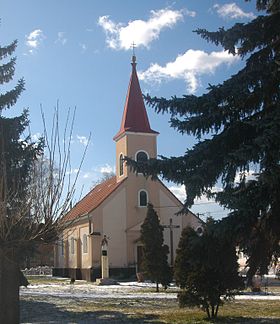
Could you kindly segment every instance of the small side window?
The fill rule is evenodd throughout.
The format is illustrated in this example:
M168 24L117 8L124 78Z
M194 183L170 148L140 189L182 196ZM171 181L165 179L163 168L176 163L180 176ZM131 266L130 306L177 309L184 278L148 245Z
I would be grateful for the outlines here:
M200 227L199 226L196 230L197 233L200 237L203 233L203 229Z
M139 204L140 207L144 207L147 206L148 200L148 196L146 191L145 190L141 190L140 189L139 194L138 200Z
M64 241L62 238L60 245L61 243L61 254L63 257L64 253Z
M119 159L119 175L122 176L124 172L124 167L123 154L120 154Z
M83 248L83 253L87 253L88 251L88 238L86 234L84 234L83 237L83 242L82 240Z
M71 237L70 242L70 246L71 254L74 254L75 253L75 249L74 242L75 244L74 240L74 237Z

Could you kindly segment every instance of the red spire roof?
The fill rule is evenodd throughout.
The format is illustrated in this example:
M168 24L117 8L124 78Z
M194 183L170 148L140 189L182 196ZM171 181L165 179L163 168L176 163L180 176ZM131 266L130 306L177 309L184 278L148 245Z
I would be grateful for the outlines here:
M114 139L116 139L121 135L127 131L133 132L150 133L157 134L159 133L151 129L148 118L144 103L140 86L136 70L136 58L133 54L132 61L132 71L129 84L124 110L122 118L121 126L119 132L115 135Z

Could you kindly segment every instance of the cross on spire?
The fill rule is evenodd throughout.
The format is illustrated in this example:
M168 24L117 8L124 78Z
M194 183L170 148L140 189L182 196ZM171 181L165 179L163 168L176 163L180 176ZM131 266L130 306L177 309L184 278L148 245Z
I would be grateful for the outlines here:
M132 58L132 64L135 64L136 62L136 58L135 53L136 43L135 45L134 40L131 45L132 51L132 55L133 53Z
M131 45L132 50L133 52L133 56L135 56L135 52L136 44L135 45L134 40Z

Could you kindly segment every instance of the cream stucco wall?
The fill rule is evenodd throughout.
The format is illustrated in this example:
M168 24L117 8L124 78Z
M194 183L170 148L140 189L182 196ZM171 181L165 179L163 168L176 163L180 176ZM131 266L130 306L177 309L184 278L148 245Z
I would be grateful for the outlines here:
M127 267L127 253L126 230L127 226L126 217L126 190L124 186L122 189L117 191L108 201L103 208L103 235L106 235L108 238L108 251L109 267Z
M89 268L91 267L90 250L90 242L89 229L88 222L80 227L79 228L80 245L81 263L80 267L83 268ZM87 247L86 252L84 250L84 234L87 242L86 243Z
M68 266L71 268L77 268L78 266L78 258L79 234L79 228L77 227L75 228L70 229L66 232L65 239L66 241L67 239L68 247ZM73 254L72 245L73 244L74 248L74 252ZM73 239L73 243L72 244L72 239Z
M135 159L135 155L137 152L142 150L146 152L150 158L155 158L157 155L157 134L153 134L131 133L127 132L116 140L116 169L117 181L120 181L126 177L135 174L124 164L124 172L121 177L119 173L120 167L120 163L119 158L121 154L130 158Z
M181 235L182 229L187 225L197 228L200 224L200 220L190 213L187 215L175 215L182 207L180 201L159 181L152 181L149 177L148 179L141 174L136 174L131 171L124 164L124 172L122 176L119 175L119 158L120 154L130 157L134 159L137 152L142 151L146 152L151 159L157 156L157 134L147 134L127 132L116 140L116 165L117 181L123 181L118 188L114 191L95 209L90 214L73 224L71 229L67 230L64 234L65 247L64 255L59 254L59 249L57 249L57 267L74 268L99 268L101 257L101 240L105 234L108 238L108 248L109 266L112 268L124 268L136 266L137 258L137 246L139 242L141 225L146 217L147 211L147 207L143 207L139 206L139 191L142 190L146 191L148 195L148 202L152 203L159 216L162 225L169 225L171 217L174 225L180 227L173 229L173 246L174 260L176 251ZM85 254L83 251L83 234L89 234L89 219L93 227L91 230L96 234L88 236L88 250ZM164 241L170 248L170 231L168 228L164 230ZM73 254L71 250L71 236L75 241L75 253Z
M90 267L99 268L101 256L101 241L104 235L109 236L108 254L110 267L115 268L124 268L136 266L137 258L136 248L139 243L141 225L146 216L147 207L138 207L138 193L139 189L144 189L148 192L149 200L153 205L159 216L162 225L169 225L171 217L174 225L180 226L173 229L173 247L174 261L178 244L184 227L191 226L196 229L201 226L201 222L196 216L191 213L180 215L175 215L182 207L180 201L159 181L152 181L141 175L136 176L133 174L123 182L118 189L114 192L99 206L87 217L73 225L73 228L67 230L64 234L64 255L61 255L61 248L57 247L57 267L74 268L81 268L85 269ZM170 238L170 231L167 227L164 231L164 241L171 249ZM88 235L88 252L83 254L83 234ZM89 235L89 220L90 219L95 233L100 233L100 235ZM75 239L74 254L72 254L71 247L71 237ZM171 255L169 252L169 263L171 260Z
M160 219L162 225L170 225L170 219L172 219L172 225L179 226L178 228L173 228L173 244L174 262L175 260L176 252L181 236L182 231L185 227L190 226L196 229L201 226L201 220L192 213L182 214L176 215L177 212L180 211L183 205L178 200L166 187L159 183L160 199L160 209L159 207L158 212ZM170 250L171 245L170 242L170 230L167 228L165 228L164 233L164 242L168 245ZM171 261L170 256L171 258L171 253L169 253L169 262Z

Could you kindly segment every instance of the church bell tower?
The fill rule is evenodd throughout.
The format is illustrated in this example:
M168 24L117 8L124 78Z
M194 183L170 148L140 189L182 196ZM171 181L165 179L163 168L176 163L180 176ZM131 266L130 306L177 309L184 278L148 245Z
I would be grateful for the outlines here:
M115 135L114 139L116 143L116 171L117 183L127 177L136 176L133 172L129 170L122 158L126 156L135 160L143 160L151 158L156 158L157 154L157 147L156 138L159 133L151 129L144 103L136 69L136 56L133 54L131 63L132 69L124 109L120 128L119 132Z

